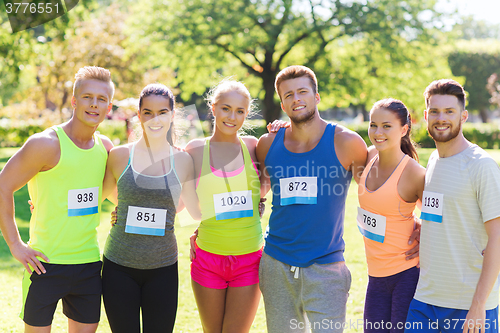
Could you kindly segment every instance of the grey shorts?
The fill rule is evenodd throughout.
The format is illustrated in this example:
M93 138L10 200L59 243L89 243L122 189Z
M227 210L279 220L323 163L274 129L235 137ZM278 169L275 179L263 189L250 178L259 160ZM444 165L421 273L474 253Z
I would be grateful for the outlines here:
M314 264L305 268L295 268L279 261L263 253L259 270L260 288L262 292L265 306L268 333L301 332L343 332L346 314L346 305L351 282L351 275L344 261L328 264Z

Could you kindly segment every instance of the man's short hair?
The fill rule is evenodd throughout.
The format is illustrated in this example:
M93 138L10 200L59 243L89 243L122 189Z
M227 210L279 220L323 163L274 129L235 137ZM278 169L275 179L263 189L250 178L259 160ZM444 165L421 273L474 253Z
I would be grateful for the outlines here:
M275 83L275 89L277 93L281 100L282 99L278 90L280 85L284 81L302 77L306 77L310 80L313 91L315 95L317 93L318 89L317 79L314 72L310 68L303 66L296 65L290 66L285 68L279 72L276 78Z
M109 84L111 91L110 101L112 100L114 95L115 89L114 84L111 79L110 71L104 68L95 66L86 66L79 69L75 76L75 80L73 88L73 95L75 95L77 90L83 81L92 79L101 81Z
M424 93L426 103L426 107L428 107L430 98L433 95L451 95L456 96L463 110L465 110L465 92L462 86L457 82L451 79L443 79L434 81L428 85Z

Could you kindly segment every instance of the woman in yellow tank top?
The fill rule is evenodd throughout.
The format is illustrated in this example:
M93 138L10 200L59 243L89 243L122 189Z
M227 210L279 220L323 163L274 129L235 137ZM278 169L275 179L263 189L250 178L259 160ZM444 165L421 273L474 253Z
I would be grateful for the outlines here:
M212 90L207 99L214 118L214 132L211 138L192 140L186 147L186 151L193 157L197 179L197 192L200 203L202 217L193 251L191 268L192 284L204 332L220 332L225 331L248 332L252 324L259 304L260 294L258 283L258 269L262 251L263 239L259 214L260 188L259 175L254 164L256 160L255 149L258 140L254 137L237 135L252 107L252 100L246 87L240 82L225 80Z
M410 139L411 117L405 105L400 101L393 99L386 99L376 102L370 113L369 138L373 145L369 150L367 163L358 185L358 196L360 204L357 221L358 227L364 238L368 266L369 280L365 302L364 325L364 332L403 332L408 308L413 296L418 279L418 257L411 259L409 255L416 244L408 244L413 231L418 228L413 212L418 201L420 206L424 185L425 169L419 165L416 151Z

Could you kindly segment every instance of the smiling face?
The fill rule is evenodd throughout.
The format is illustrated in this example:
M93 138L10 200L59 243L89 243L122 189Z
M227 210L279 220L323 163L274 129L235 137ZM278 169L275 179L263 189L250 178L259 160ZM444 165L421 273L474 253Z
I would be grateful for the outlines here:
M174 113L171 108L169 99L160 95L150 95L143 98L140 110L138 114L144 134L149 138L166 138L169 130L171 126Z
M428 106L424 114L427 124L428 131L432 138L437 142L448 142L456 138L461 131L462 123L466 121L468 115L467 111L462 108L456 96L452 95L432 95L429 99Z
M401 122L395 112L384 108L379 108L371 111L370 114L370 123L368 132L370 140L377 150L380 151L396 147L401 147L401 138L406 135L408 129L408 125L401 126Z
M317 110L317 105L320 100L319 94L315 92L308 77L301 77L282 81L278 89L281 100L281 106L283 110L294 124L306 123L314 118Z
M97 126L104 120L106 115L111 109L112 105L111 100L112 90L109 83L98 80L89 79L81 82L73 97L72 98L71 103L74 109L74 117L86 125L93 127Z
M215 120L216 130L225 135L236 135L238 130L242 127L249 110L250 103L249 99L236 91L229 91L221 94L216 102L212 106L212 110Z

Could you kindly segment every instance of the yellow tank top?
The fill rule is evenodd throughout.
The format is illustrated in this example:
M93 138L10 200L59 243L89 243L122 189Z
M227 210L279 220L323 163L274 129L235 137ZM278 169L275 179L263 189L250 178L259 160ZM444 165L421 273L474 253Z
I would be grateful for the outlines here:
M210 141L206 139L203 154L202 166L196 191L199 199L202 215L202 220L199 227L197 243L200 248L211 253L223 255L238 255L250 253L257 251L262 247L263 239L258 207L260 198L260 181L246 146L240 138L244 161L243 167L233 172L226 172L224 177L221 171L214 169L210 164Z
M100 222L99 218L102 184L104 176L107 158L107 151L99 137L94 134L94 146L89 149L81 149L75 145L60 126L51 127L56 133L59 139L61 153L59 161L55 167L47 171L40 172L28 182L28 191L35 207L30 222L30 239L28 244L34 249L43 252L49 259L51 264L79 264L100 261L100 255L96 229Z

